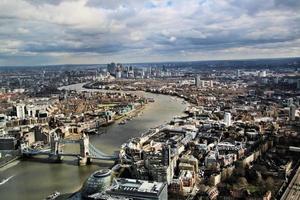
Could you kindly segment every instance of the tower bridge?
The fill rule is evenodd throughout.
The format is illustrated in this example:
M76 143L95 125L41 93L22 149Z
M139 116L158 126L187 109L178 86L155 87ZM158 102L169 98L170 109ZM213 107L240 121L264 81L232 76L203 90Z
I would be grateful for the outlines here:
M50 135L51 135L50 140L50 148L46 149L38 150L30 148L29 146L24 143L21 144L21 153L23 156L46 155L48 155L50 159L53 159L57 161L61 161L65 155L66 156L77 157L78 159L78 165L85 165L92 162L92 160L110 160L114 161L119 159L119 156L117 154L113 155L109 155L104 153L100 150L98 149L89 142L89 138L87 135L83 134L81 138L77 140L71 139L66 139L59 137L55 131L52 131ZM78 153L64 153L63 150L63 144L79 144L80 148L80 152Z

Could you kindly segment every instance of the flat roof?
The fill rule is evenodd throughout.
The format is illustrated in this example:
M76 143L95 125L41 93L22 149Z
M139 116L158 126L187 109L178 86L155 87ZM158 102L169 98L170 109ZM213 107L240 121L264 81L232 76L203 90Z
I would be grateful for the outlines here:
M114 183L110 190L113 191L132 191L146 193L153 193L155 194L160 193L161 190L165 187L165 183L159 182L149 181L143 180L132 179L116 178Z

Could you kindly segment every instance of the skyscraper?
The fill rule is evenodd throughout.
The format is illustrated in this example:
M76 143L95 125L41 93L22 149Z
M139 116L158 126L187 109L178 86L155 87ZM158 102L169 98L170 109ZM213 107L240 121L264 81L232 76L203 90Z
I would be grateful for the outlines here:
M16 110L16 114L19 119L24 119L25 117L25 105L23 104L18 104L18 106L17 104L15 108Z
M291 106L290 104L289 118L292 122L293 121L295 120L296 108L296 107L293 103Z
M199 75L198 74L195 78L195 83L196 87L201 87L201 80Z
M239 68L237 71L237 77L240 77L241 74Z
M107 65L107 73L108 71L111 75L115 75L116 71L116 64L115 63L111 63Z
M231 126L231 113L227 112L225 112L224 117L224 121L226 126Z
M213 80L210 80L209 84L211 88L212 86L213 88Z

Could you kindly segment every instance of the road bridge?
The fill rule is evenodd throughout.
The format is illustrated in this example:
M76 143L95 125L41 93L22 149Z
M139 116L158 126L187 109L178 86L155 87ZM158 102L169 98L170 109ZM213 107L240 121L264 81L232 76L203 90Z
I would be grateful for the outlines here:
M100 150L98 149L89 142L89 138L87 135L83 134L81 138L77 140L71 139L66 139L59 137L55 131L53 131L49 134L51 134L50 141L50 148L46 149L39 150L30 148L27 144L23 143L21 145L21 151L22 155L27 156L44 155L48 155L49 158L57 161L61 161L65 155L66 156L77 157L78 159L78 165L85 165L92 162L93 159L98 160L110 160L112 161L120 159L119 158L118 154L113 155L109 155L104 153ZM80 148L80 152L78 153L64 153L63 150L63 145L65 144L79 144Z

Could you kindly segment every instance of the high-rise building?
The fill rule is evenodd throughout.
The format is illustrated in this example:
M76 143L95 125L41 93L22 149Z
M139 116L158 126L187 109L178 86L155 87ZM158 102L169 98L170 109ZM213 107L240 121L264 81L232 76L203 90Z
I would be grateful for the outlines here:
M115 75L116 71L116 67L117 67L115 63L111 63L107 65L107 70L111 75Z
M134 78L135 76L134 69L131 65L129 68L128 74L128 78Z
M26 107L27 109L27 113L29 117L36 117L37 111L34 105L30 105Z
M226 126L231 126L231 113L227 112L225 112L224 117L224 121Z
M241 75L239 68L237 71L237 77L240 77Z
M16 114L19 119L24 119L26 117L25 114L25 105L23 104L19 104L15 106L16 112Z
M122 77L122 66L118 65L120 66L117 66L115 74L115 77L119 79Z
M120 79L122 76L122 72L121 71L117 71L116 74L116 78Z
M201 80L199 75L198 74L195 78L195 83L196 87L201 87L202 85L201 84Z
M280 83L279 82L279 77L275 77L274 82L276 84Z
M292 121L296 120L295 119L296 109L296 107L293 103L290 107L289 115L289 119Z
M287 105L290 106L293 104L293 98L289 98L288 100L287 98Z
M259 77L263 77L262 78L267 76L267 74L266 70L262 70L264 71L261 71L258 73Z
M3 114L0 114L0 137L4 135L5 135L5 130L6 126L7 116Z

